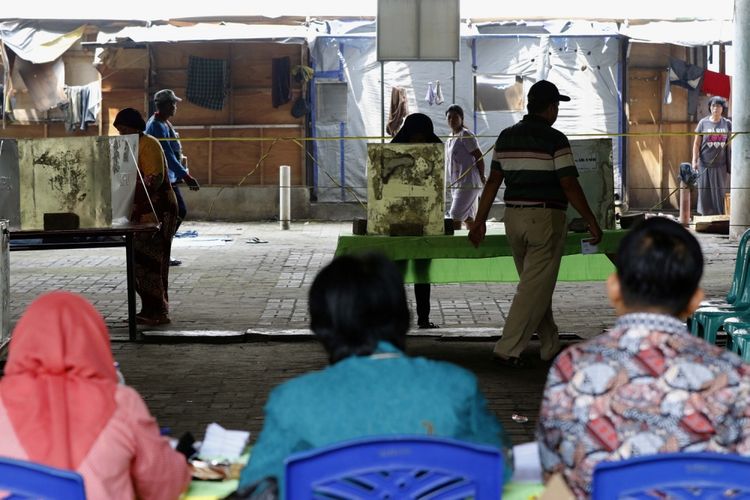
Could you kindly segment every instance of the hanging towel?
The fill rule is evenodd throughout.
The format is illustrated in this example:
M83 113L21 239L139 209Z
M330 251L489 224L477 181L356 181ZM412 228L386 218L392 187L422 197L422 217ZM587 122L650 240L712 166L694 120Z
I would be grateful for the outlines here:
M427 95L426 93L425 100L432 106L435 102L436 95L434 86L433 82L429 81L428 84Z
M730 96L730 79L728 75L707 70L704 73L702 88L702 93L729 98Z
M227 61L222 59L213 59L198 57L190 55L188 67L186 97L189 102L208 109L219 110L223 108L228 86L228 68Z
M59 106L62 109L64 116L65 127L67 131L72 132L78 127L81 122L81 94L83 87L81 86L69 86L64 89L65 94L68 101Z
M435 84L435 101L434 101L436 105L441 105L444 101L440 81L436 81Z
M670 85L676 85L688 89L688 114L695 115L697 111L697 105L704 73L704 68L686 62L675 58L670 57L668 70L669 74L669 81ZM671 91L665 97L665 101L671 101Z
M406 89L402 87L394 86L391 93L391 101L388 122L386 127L386 131L390 136L394 137L401 127L404 119L409 113Z
M289 57L272 58L272 102L274 109L290 101L291 99L291 66Z
M89 84L82 86L80 104L80 129L85 131L88 125L97 123L97 119L102 98L101 87L101 82L97 80Z

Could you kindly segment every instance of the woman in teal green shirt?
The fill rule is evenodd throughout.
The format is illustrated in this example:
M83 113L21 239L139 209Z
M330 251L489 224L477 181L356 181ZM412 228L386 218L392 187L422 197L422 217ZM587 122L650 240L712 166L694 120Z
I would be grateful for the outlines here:
M473 374L453 364L405 355L404 350L410 317L401 275L393 263L380 255L340 256L319 272L308 294L311 329L325 347L332 364L327 368L292 379L273 390L265 407L264 425L239 482L241 488L269 476L275 477L283 490L284 459L293 453L360 437L395 434L435 435L508 449L510 445L497 419L489 410ZM510 477L512 462L505 465L506 478Z

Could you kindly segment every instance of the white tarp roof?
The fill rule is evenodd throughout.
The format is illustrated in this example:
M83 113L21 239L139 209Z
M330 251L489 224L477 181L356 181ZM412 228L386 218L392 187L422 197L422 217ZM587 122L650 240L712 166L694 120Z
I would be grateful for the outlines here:
M240 40L255 39L286 41L295 40L299 42L306 40L309 29L303 26L230 23L212 24L208 23L200 23L190 26L157 25L148 27L127 27L116 32L98 32L97 39L97 44L108 44L121 43L128 40L137 43L196 41Z
M273 18L282 16L321 17L375 17L377 10L377 0L292 0L260 1L212 0L208 2L156 2L152 0L131 0L124 2L107 2L99 0L80 0L72 2L43 2L39 0L3 2L0 19L36 19L56 20L69 19L112 20L138 20L149 21L173 19L221 18L228 19L239 16L260 16ZM708 2L677 0L630 0L622 2L575 0L564 2L557 0L527 0L520 2L488 2L484 0L460 0L461 17L475 19L534 19L551 18L616 20L621 19L680 20L707 19L718 19L729 20L733 18L733 0L715 0Z
M625 24L619 27L614 22L601 22L561 19L563 20L490 22L469 25L463 22L461 26L461 36L484 35L537 35L600 36L624 35L636 41L694 46L702 46L718 43L732 42L733 26L731 21L660 21L633 25ZM136 43L236 40L258 39L297 42L314 39L317 35L352 35L373 36L376 31L375 21L312 21L309 26L295 25L224 23L199 23L188 26L160 25L127 27L114 32L99 32L96 44L118 44L129 41Z
M717 43L731 42L734 34L734 27L732 21L710 20L704 21L680 22L663 21L653 22L637 25L624 25L619 29L622 34L635 41L654 43L668 43L686 46L705 46Z

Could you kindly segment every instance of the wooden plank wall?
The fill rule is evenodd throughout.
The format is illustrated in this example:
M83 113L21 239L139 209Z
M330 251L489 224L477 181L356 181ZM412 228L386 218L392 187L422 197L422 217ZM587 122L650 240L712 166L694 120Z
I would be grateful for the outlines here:
M674 191L678 184L679 163L691 161L692 136L680 134L694 131L696 123L688 117L687 100L687 90L676 86L671 87L672 101L669 105L664 103L666 71L670 56L688 61L688 48L678 46L637 43L631 43L628 70L626 114L628 121L628 132L633 134L627 138L626 191L626 201L629 209L675 210L679 205L679 195Z
M80 85L75 76L92 72L101 75L102 93L101 127L91 126L85 131L68 132L60 122L11 124L0 132L0 137L21 138L61 137L76 135L118 135L112 124L117 113L128 106L138 109L148 118L153 91L170 87L183 99L172 122L185 140L183 144L191 172L204 185L278 185L279 165L291 165L292 185L301 186L306 184L303 141L293 142L288 138L305 138L304 118L294 118L291 114L292 103L301 93L301 85L293 80L291 101L276 108L272 107L272 58L288 56L292 65L307 64L307 49L305 45L262 42L198 42L192 43L158 43L146 48L112 48L98 69L93 67L93 50L78 50L66 52L66 84ZM188 59L190 55L228 60L230 83L224 109L217 111L194 105L186 100ZM82 60L88 61L88 68L79 68ZM24 111L23 117L31 113Z
M152 45L152 89L171 88L183 99L172 122L183 137L184 154L188 157L191 172L201 183L219 185L278 185L278 169L280 165L291 165L293 185L305 185L305 165L303 149L293 142L282 138L301 138L305 136L304 119L291 116L291 106L301 92L301 85L293 81L291 101L276 108L272 107L272 58L289 56L292 67L306 62L303 45L259 42L202 42L174 44L161 43ZM230 86L224 109L216 111L195 105L186 100L187 71L189 55L207 58L223 59L229 62Z

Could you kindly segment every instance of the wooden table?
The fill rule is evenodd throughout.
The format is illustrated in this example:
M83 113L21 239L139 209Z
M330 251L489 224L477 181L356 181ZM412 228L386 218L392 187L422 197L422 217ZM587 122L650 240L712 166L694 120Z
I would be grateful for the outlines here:
M72 249L79 248L86 249L90 248L125 247L126 251L126 265L129 341L135 341L137 337L134 261L134 253L133 249L134 235L141 233L152 233L158 231L160 225L152 223L147 224L130 224L122 226L107 228L52 230L10 230L9 235L10 243L10 251ZM34 241L22 242L17 240L40 240L41 242Z

